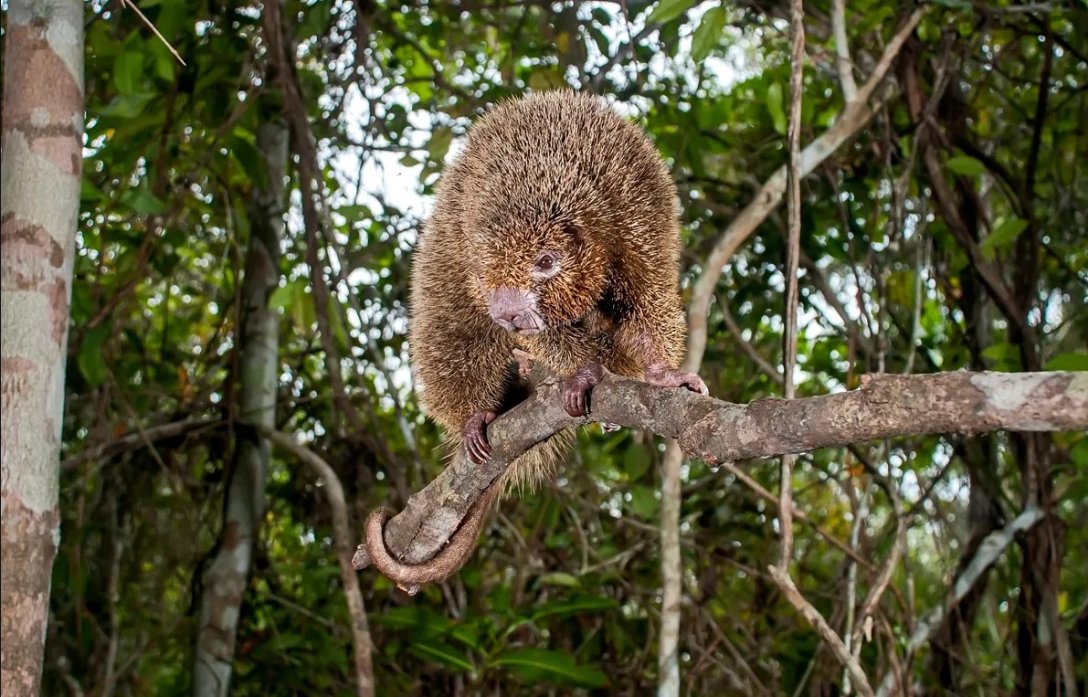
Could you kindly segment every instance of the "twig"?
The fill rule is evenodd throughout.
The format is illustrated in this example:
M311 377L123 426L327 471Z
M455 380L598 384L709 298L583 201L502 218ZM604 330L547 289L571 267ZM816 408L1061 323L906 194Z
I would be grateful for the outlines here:
M846 26L845 0L833 0L832 7L832 27L835 41L836 63L840 83L845 100L850 103L855 97L858 90L853 74L853 63L850 56Z
M186 66L185 62L181 57L177 50L170 44L154 25L139 9L132 0L121 0L123 6L127 6L131 8L146 25L159 39L179 62L181 65Z
M855 609L857 589L857 564L848 563L847 576L847 585L845 605L846 609L846 619L842 633L846 650L857 659L859 652L854 650L855 644L854 628L855 624ZM856 552L860 545L861 537L861 530L868 517L869 492L867 487L863 481L853 511L853 521L850 538L850 548ZM844 670L842 691L844 695L850 695L852 690L849 678L849 671ZM852 491L848 489L849 497L852 502L856 501ZM848 478L846 486L850 486Z
M779 385L783 383L782 373L774 366L749 342L744 339L740 328L728 307L728 302L718 298L718 306L728 330L741 349L761 371Z
M351 562L352 550L352 538L345 496L341 482L332 467L312 450L301 445L290 435L256 424L249 424L272 442L291 453L311 469L312 473L324 481L323 492L331 510L337 555L349 616L354 649L354 660L357 684L356 694L360 697L371 697L374 693L374 683L372 661L372 643L364 604L357 576Z
M122 453L148 446L155 441L184 435L191 432L207 428L214 428L224 423L222 419L210 418L191 418L185 420L167 423L142 429L113 440L90 445L78 453L67 458L61 462L61 469L66 471L74 469L91 460L110 458Z
M801 205L800 180L802 176L800 138L804 51L805 40L803 23L804 13L802 0L790 0L791 48L790 105L788 132L789 165L787 182L788 194L787 203L788 235L785 266L786 304L784 313L783 352L783 395L787 400L795 397L794 373L797 356L797 332L798 272L801 226ZM788 454L781 459L779 516L780 528L780 546L779 566L782 572L788 575L793 549L792 504L792 478L795 458Z
M310 270L319 340L323 349L333 402L338 412L347 421L349 432L385 463L400 496L406 497L408 492L403 468L399 466L384 440L373 436L347 392L341 369L340 358L331 329L329 310L330 295L322 263L318 251L323 242L318 201L324 201L319 163L311 128L289 45L278 3L268 3L262 16L269 51L284 98L284 110L291 132L292 149L298 156L298 171L306 246L306 262Z
M915 269L914 292L908 356L902 373L907 374L912 373L921 337L921 320L923 300L923 269L928 267L928 254L930 238L919 236L917 240L917 257Z
M974 556L955 580L946 597L917 624L908 642L906 657L908 662L915 651L930 640L933 633L940 625L946 613L960 602L1004 552L1017 536L1026 532L1036 525L1044 516L1043 510L1031 505L1003 528L988 535L979 545ZM896 671L889 671L884 677L876 693L879 697L890 695L900 679Z
M763 185L750 203L733 221L719 238L702 267L702 273L694 285L688 320L689 335L688 348L684 369L690 372L697 372L701 364L707 341L707 312L723 267L740 246L781 202L786 186L786 166L778 169ZM810 173L864 126L877 110L869 101L876 93L896 57L924 14L924 8L914 11L889 42L870 77L859 90L854 100L848 103L833 126L802 150L802 176ZM881 103L890 96L887 92L877 97L876 102Z
M660 27L655 23L647 23L635 36L621 46L608 58L606 62L597 69L589 79L589 88L596 91L601 89L609 71L629 54L644 39Z
M788 133L789 151L787 214L789 231L786 255L786 307L785 311L783 393L786 400L792 400L795 394L793 375L796 363L797 337L798 270L801 226L801 204L800 181L802 174L800 139L800 123L803 83L804 37L804 13L802 0L790 0L790 18L792 43L791 60L791 98ZM787 454L781 460L779 517L780 552L777 566L769 566L770 575L788 600L814 628L846 667L858 692L865 697L872 696L872 690L858 661L845 646L842 639L830 626L822 615L800 593L790 575L790 568L793 551L793 524L792 479L795 457Z
M760 682L753 669L745 658L717 623L716 618L708 613L704 613L705 621L719 642L724 645L736 664L740 667L747 678L751 689L757 689L759 694L770 694L768 688Z
M873 691L868 679L857 660L847 650L841 638L828 624L824 618L802 595L785 569L777 566L769 566L770 575L782 592L785 598L805 617L848 670L855 688L864 697L873 697Z
M794 506L793 517L812 526L819 536L841 551L854 562L868 569L873 569L873 565L862 557L853 549L820 527L816 521L810 518L799 508ZM777 508L780 504L778 497L755 481L752 477L731 462L722 462L718 466L728 472L763 499Z

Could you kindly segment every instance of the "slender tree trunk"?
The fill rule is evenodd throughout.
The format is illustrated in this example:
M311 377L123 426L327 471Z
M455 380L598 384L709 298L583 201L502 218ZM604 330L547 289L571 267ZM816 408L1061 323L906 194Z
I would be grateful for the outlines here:
M228 484L218 553L205 577L193 669L193 695L203 697L228 694L235 643L242 602L252 563L253 551L263 513L265 482L270 450L268 441L247 430L239 432L233 474ZM257 144L263 158L268 178L264 185L256 188L250 208L251 235L242 290L243 313L240 340L240 420L274 426L278 366L278 317L267 301L279 282L280 241L283 236L288 132L280 114L266 115L257 133Z
M82 166L83 100L83 2L60 0L48 3L14 0L9 4L3 74L2 199L0 219L2 331L0 337L2 392L0 431L2 518L0 601L0 691L7 697L39 693L52 568L59 540L58 482L69 307Z
M667 444L662 469L661 543L662 593L661 625L659 639L658 668L658 697L678 697L680 693L679 653L683 571L680 538L680 525L683 452L675 440L670 439Z

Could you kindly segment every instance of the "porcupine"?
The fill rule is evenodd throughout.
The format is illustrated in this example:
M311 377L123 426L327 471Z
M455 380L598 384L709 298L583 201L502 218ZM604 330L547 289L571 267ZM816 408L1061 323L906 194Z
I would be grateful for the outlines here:
M707 394L699 376L679 371L686 335L679 292L679 227L676 189L659 153L640 128L620 115L599 97L558 90L505 101L483 116L468 132L464 149L445 171L437 188L434 212L425 224L412 260L409 341L412 369L423 411L444 429L451 447L481 465L490 454L486 426L529 394L512 352L521 350L559 377L564 409L573 416L586 415L592 388L607 371L668 387L681 387ZM445 548L422 564L406 564L391 556L382 537L389 511L380 508L367 517L366 544L371 561L379 571L409 591L449 577L467 561L490 507L512 483L534 486L552 476L572 438L570 428L518 457L472 508Z

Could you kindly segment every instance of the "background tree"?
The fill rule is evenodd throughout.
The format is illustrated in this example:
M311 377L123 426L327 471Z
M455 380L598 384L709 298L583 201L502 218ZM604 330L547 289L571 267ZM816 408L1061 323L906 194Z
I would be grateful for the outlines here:
M44 691L48 694L179 694L191 691L200 593L220 537L227 487L242 447L244 265L257 226L246 204L267 181L259 138L269 99L280 99L290 134L286 222L271 306L280 312L275 425L322 458L335 480L285 446L270 451L262 526L239 610L231 682L235 695L358 692L354 628L337 535L380 502L400 507L441 470L437 432L420 414L412 393L404 335L409 255L438 173L474 116L503 96L564 85L604 93L647 129L668 160L684 197L685 291L692 307L693 349L714 395L738 404L781 392L786 216L762 186L784 180L790 67L786 6L776 3L463 1L447 3L285 2L281 75L270 80L261 6L247 3L141 3L148 19L186 62L183 66L128 6L106 1L86 5L87 128L70 336L61 489L62 539L54 573ZM865 372L1084 369L1088 318L1084 199L1086 12L1078 2L932 5L911 28L911 10L880 3L805 2L798 358L795 376L799 398L853 389ZM590 427L552 489L504 505L467 569L408 601L370 571L358 576L370 614L377 694L647 693L660 682L662 509L676 502L680 595L677 670L685 694L837 694L847 690L841 665L766 570L777 560L777 463L763 458L712 467L697 459L680 464L679 500L660 498L662 445L638 429L604 434ZM1042 435L918 436L816 450L795 463L794 582L880 689L885 675L926 692L1035 693L1086 688L1088 444L1080 431ZM347 507L339 517L328 493L340 485Z
M0 598L1 689L6 694L35 694L39 688L50 595L50 576L57 549L61 516L58 506L58 459L61 447L66 347L80 177L83 101L83 40L81 3L57 2L45 7L33 2L11 2L4 38L2 157L2 219L0 277L3 331L0 335L2 362L2 405L0 409L0 493L3 505Z

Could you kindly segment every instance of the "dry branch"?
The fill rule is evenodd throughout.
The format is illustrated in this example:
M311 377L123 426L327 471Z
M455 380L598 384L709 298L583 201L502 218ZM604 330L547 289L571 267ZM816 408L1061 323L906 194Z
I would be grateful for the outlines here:
M395 555L414 564L428 559L444 545L479 496L517 456L565 428L592 421L613 423L677 439L684 452L712 463L796 453L891 437L957 432L978 433L996 430L1029 431L1088 430L1088 373L1058 372L1016 373L954 372L914 376L866 375L859 390L793 400L766 398L747 405L732 404L683 390L654 387L637 380L608 375L594 390L591 416L573 419L561 408L556 383L546 381L532 397L488 426L493 458L479 467L458 456L437 478L410 498L405 509L386 524L385 541ZM369 565L365 549L357 549L353 561L356 570Z

